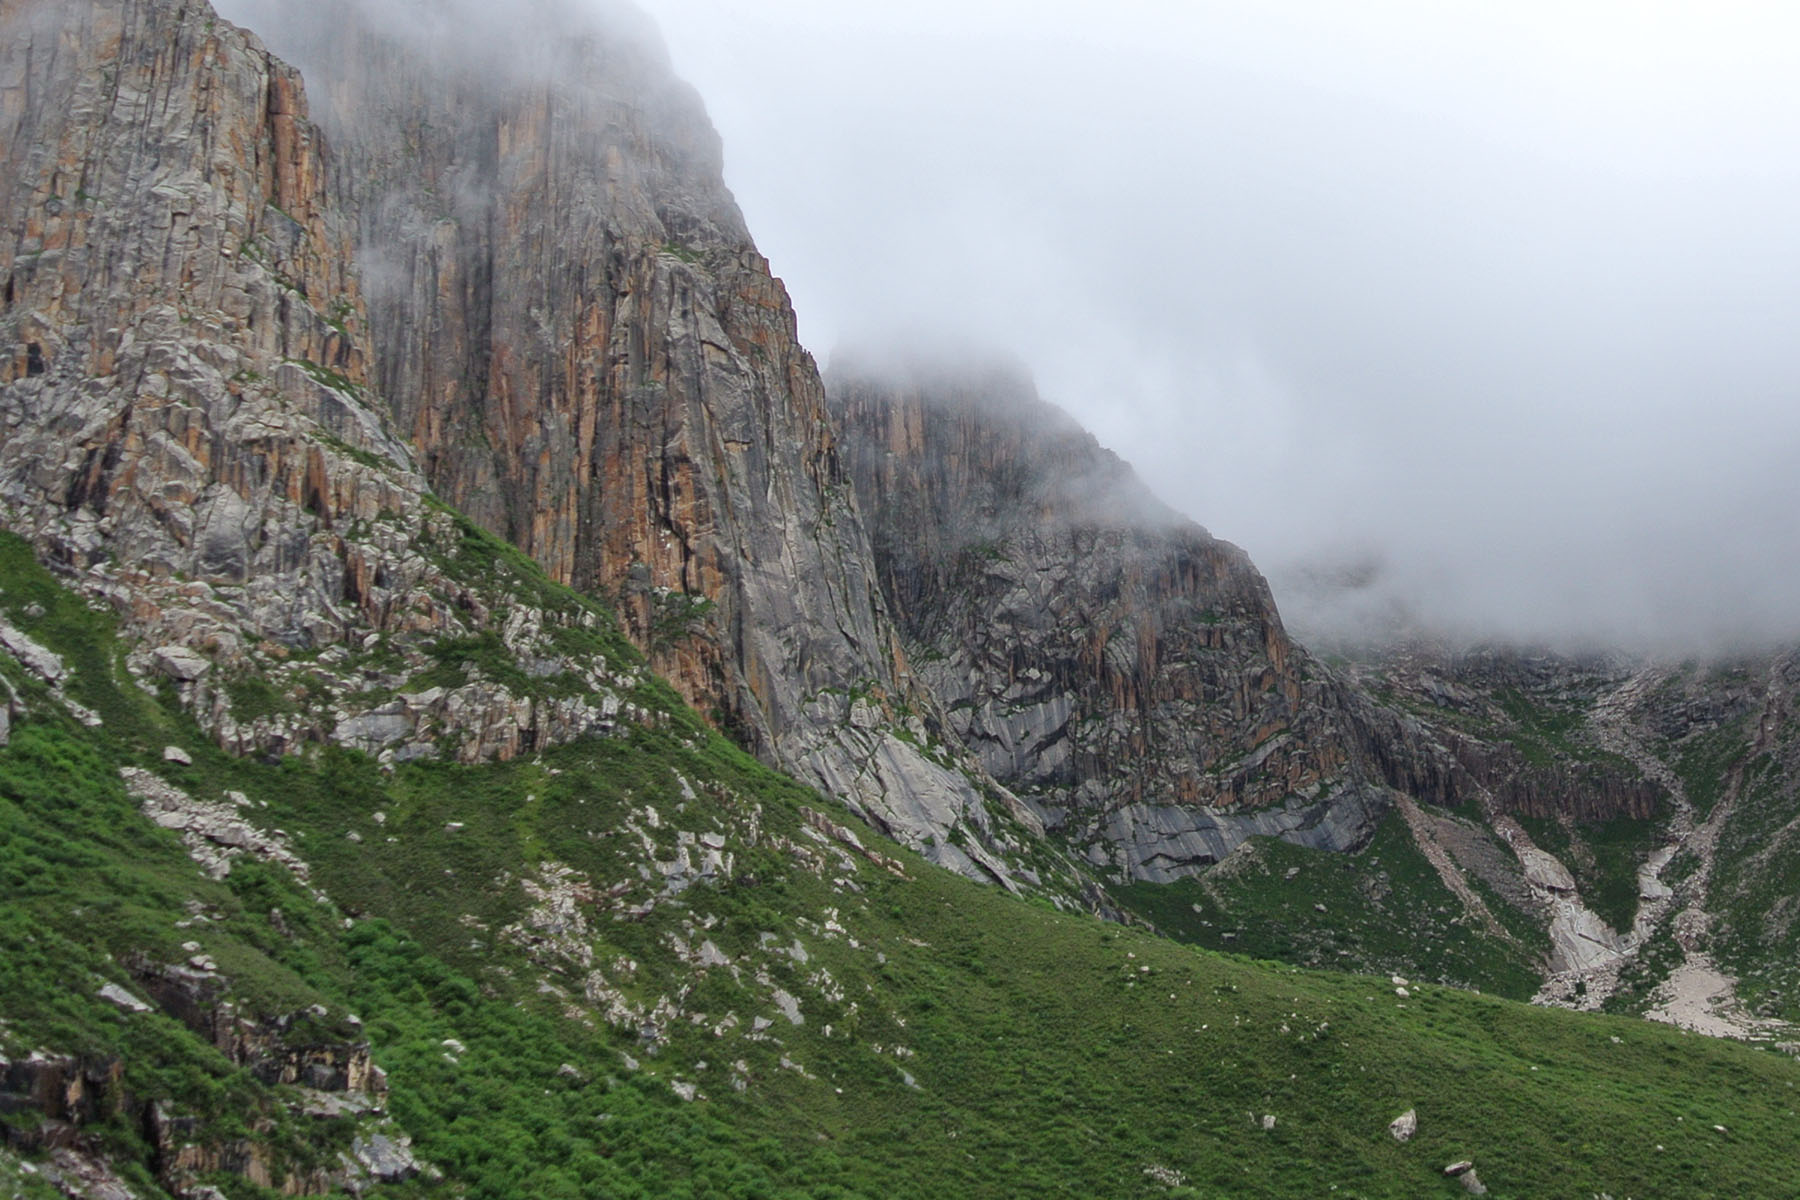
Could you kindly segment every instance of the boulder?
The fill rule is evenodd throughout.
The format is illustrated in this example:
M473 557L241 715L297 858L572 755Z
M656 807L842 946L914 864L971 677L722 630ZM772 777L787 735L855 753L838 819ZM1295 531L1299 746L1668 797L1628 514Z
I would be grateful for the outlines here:
M117 1006L127 1012L140 1013L152 1011L152 1006L141 1000L119 985L107 982L97 993L99 997Z
M355 1139L352 1146L352 1153L357 1162L376 1180L386 1183L400 1182L419 1173L419 1165L410 1148L410 1139L397 1138L377 1133Z
M180 682L191 682L200 678L211 669L211 661L199 654L182 646L163 646L156 649L152 656L154 664L167 677Z

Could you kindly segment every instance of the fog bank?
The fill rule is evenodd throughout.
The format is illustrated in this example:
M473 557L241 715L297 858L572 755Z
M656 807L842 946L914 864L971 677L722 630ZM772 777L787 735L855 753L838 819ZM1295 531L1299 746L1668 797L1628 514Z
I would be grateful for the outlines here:
M1075 415L1174 507L1249 549L1302 633L1418 626L1455 635L1689 649L1800 637L1800 222L1800 12L1779 4L1527 3L1478 7L1409 0L1237 4L1221 0L1023 0L872 6L809 0L642 0L680 74L697 86L724 138L727 175L760 245L792 290L805 342L825 360L837 345L987 345L1030 366L1045 397ZM536 0L500 10L468 0L363 0L390 29L481 48L472 70L546 71L579 25L600 21L640 42L658 37L629 0ZM218 8L304 60L315 6L224 0Z
M799 309L802 335L816 351L895 336L987 341L1031 364L1046 396L1084 421L1172 504L1251 551L1303 627L1355 608L1404 608L1419 622L1466 635L1707 646L1744 638L1800 638L1800 353L1800 155L1800 19L1779 5L1517 4L1483 10L1421 3L920 3L876 9L806 0L649 0L679 71L700 88L725 139L728 179ZM1346 606L1300 594L1299 571L1366 579Z

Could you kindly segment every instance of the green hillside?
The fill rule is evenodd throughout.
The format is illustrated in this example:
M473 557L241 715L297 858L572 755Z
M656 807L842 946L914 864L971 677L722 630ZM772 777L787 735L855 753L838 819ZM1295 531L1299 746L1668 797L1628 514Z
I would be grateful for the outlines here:
M332 1168L361 1138L409 1135L423 1172L364 1192L393 1197L1427 1196L1464 1194L1442 1168L1468 1158L1494 1196L1789 1196L1800 1149L1800 1065L1779 1055L1629 1020L1550 1011L1446 988L1311 971L1222 955L1011 897L932 868L711 733L653 679L630 698L650 714L627 733L495 765L394 765L323 749L271 763L230 758L205 742L169 695L152 695L125 674L111 621L59 587L10 536L0 548L0 614L74 668L65 693L104 722L88 726L8 655L0 670L25 705L0 758L0 1054L17 1064L34 1049L122 1065L76 1129L141 1196L163 1196L171 1165L149 1131L153 1102L188 1144L271 1163L272 1183ZM369 1043L391 1086L381 1112L354 1098L340 1110L221 1051L209 1013L129 1012L97 994L109 982L140 998L160 969L196 959L238 1016L292 1050ZM148 771L198 802L224 804L308 866L306 880L248 850L213 880L127 789L120 768ZM42 1114L16 1103L0 1106L13 1151L0 1152L0 1193L45 1196ZM232 1198L277 1194L226 1168L192 1177ZM1387 1127L1404 1110L1417 1109L1418 1135L1401 1145Z

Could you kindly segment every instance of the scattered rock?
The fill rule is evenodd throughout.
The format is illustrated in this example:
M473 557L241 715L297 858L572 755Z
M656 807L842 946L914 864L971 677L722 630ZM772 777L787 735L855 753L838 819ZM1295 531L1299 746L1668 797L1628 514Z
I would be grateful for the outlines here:
M1416 1109L1409 1109L1391 1122L1389 1126L1389 1131L1396 1141L1404 1143L1414 1135L1417 1129L1417 1116Z
M192 765L193 760L190 754L179 746L169 745L164 748L162 755L164 761L180 765Z
M119 769L129 794L139 801L141 811L159 826L178 832L190 856L214 879L224 879L230 872L232 858L245 854L285 867L304 883L309 877L309 866L289 850L280 831L266 832L243 819L234 804L200 801L143 768L127 767Z
M1458 1177L1473 1169L1474 1165L1471 1160L1460 1160L1447 1165L1443 1170L1443 1174L1448 1177Z
M1186 1181L1185 1176L1177 1170L1162 1165L1145 1165L1142 1173L1153 1182L1172 1188L1184 1185Z
M804 1025L804 1018L801 1012L797 998L783 989L776 988L772 994L772 998L778 1008L792 1025Z
M1272 1114L1265 1114L1261 1119L1261 1127L1265 1132L1269 1131L1273 1131L1277 1123L1277 1118Z
M166 676L179 682L191 682L200 678L211 669L212 663L205 657L184 647L171 645L158 647L152 654L152 660L157 668Z
M352 1145L352 1154L358 1163L374 1178L382 1182L400 1182L419 1173L419 1165L410 1148L410 1139L404 1137L396 1138L378 1133L356 1139Z
M119 985L112 983L107 983L98 990L99 997L128 1012L139 1013L152 1011L152 1006L141 1000Z
M68 670L58 655L40 645L0 617L0 646L18 660L26 669L52 687L59 687L68 675Z

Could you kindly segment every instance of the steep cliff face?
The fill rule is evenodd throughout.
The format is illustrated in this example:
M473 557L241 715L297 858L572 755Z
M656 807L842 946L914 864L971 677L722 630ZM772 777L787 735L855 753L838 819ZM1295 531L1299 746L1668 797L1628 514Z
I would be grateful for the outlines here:
M355 267L355 230L332 202L322 139L308 119L299 76L200 2L4 0L0 15L0 399L0 519L124 616L139 677L167 681L220 743L240 751L282 751L307 741L333 741L383 755L481 758L613 728L631 715L619 695L637 676L600 652L602 619L589 608L509 590L485 547L427 495L425 482L370 391L366 313ZM490 641L516 677L511 685L468 665Z
M434 490L579 590L615 599L627 632L688 699L776 763L849 800L898 836L978 875L999 868L982 850L1018 839L993 823L983 793L1016 807L953 743L930 696L907 682L874 578L866 539L839 469L818 373L799 343L785 292L751 242L720 175L720 148L699 104L627 13L549 1L499 12L451 0L406 9L345 2L270 6L235 4L305 69L333 151L308 160L308 203L341 215L320 252L344 278L327 287L290 275L348 333L324 350L276 348L280 358L304 359L389 410ZM391 440L382 453L412 465Z
M1425 720L1453 763L1443 794L1428 797L1442 804L1473 804L1492 812L1543 820L1597 823L1620 819L1651 820L1666 808L1664 789L1626 758L1606 751L1586 730L1596 703L1628 682L1643 665L1624 658L1563 655L1517 648L1479 647L1455 650L1423 642L1396 646L1351 669L1356 682Z
M1385 804L1368 733L1371 724L1400 725L1357 698L1286 637L1265 582L1244 554L1159 504L1122 463L1007 369L931 370L885 365L881 374L853 364L833 374L832 395L850 471L870 523L880 577L905 636L912 667L948 708L956 731L996 776L1028 801L1095 864L1130 878L1160 881L1201 869L1254 833L1340 850L1364 841ZM1401 754L1409 771L1422 756Z

